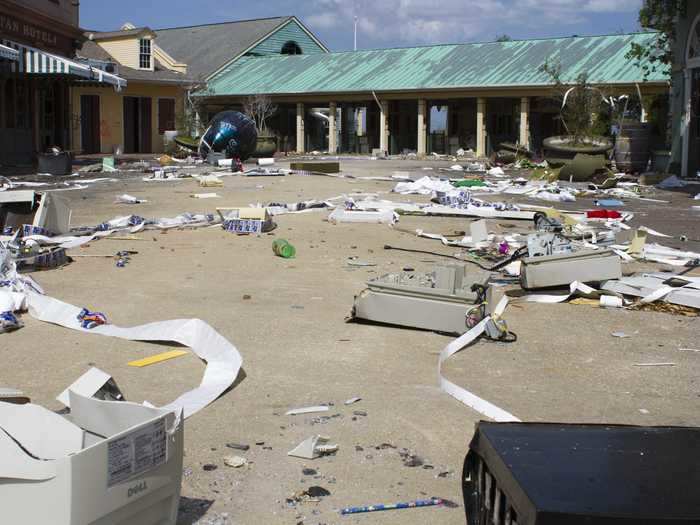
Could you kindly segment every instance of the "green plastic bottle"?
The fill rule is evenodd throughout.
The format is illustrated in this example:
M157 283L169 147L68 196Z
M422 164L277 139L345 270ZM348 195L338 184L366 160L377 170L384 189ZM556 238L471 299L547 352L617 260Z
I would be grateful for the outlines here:
M292 258L296 255L296 250L294 246L284 239L276 239L272 245L273 252L278 256L285 258Z

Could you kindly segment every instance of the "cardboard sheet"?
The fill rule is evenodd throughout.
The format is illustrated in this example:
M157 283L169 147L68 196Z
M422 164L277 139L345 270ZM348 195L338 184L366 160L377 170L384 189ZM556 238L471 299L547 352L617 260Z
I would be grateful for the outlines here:
M9 403L0 403L0 433L4 433L20 444L34 458L42 460L50 460L62 458L78 452L83 448L83 431L63 417L39 405L29 404L20 405ZM3 462L7 456L5 455L1 458Z

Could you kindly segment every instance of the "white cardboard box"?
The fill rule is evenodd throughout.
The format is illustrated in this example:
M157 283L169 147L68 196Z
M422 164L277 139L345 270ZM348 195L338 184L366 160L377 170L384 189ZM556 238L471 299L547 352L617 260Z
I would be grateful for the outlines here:
M42 525L165 525L176 523L182 476L184 419L180 415L160 409L127 402L104 401L81 396L70 391L71 413L64 417L34 404L18 405L0 402L0 495L2 523Z

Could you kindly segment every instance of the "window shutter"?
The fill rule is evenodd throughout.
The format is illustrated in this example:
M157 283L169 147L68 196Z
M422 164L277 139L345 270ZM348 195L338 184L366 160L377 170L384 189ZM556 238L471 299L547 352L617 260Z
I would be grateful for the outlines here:
M163 135L165 131L175 129L175 99L158 99L158 133Z

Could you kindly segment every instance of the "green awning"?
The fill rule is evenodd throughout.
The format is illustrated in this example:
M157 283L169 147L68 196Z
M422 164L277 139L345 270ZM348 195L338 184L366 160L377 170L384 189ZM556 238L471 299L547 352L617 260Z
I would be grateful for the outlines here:
M11 65L11 71L15 73L34 74L59 74L68 75L112 85L115 89L120 90L127 85L127 80L80 62L35 48L9 41L1 41L2 45L16 51L17 55L16 62Z
M19 61L19 53L16 49L0 44L0 58L15 61Z

